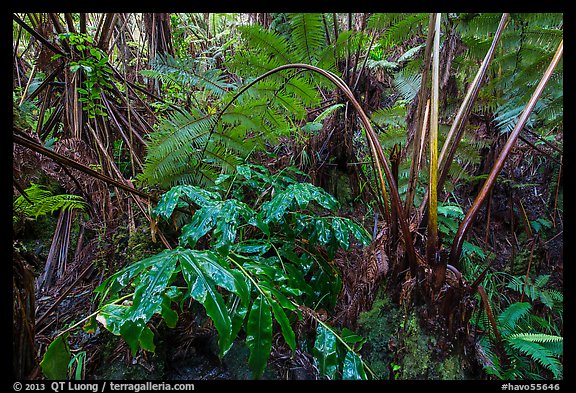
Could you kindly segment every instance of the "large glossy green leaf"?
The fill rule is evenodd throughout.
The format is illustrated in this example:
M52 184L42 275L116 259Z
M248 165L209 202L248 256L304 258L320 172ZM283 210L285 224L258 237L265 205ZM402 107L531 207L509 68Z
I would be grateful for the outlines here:
M167 318L168 325L174 326L177 316L166 304L165 297L176 269L177 255L171 250L166 250L154 256L127 267L110 278L106 283L109 286L102 290L105 295L109 295L118 291L129 284L132 279L137 275L135 291L130 305L109 304L102 307L98 315L97 320L113 333L122 335L134 354L143 342L143 348L152 351L154 347L150 332L145 331L146 325L155 313L160 313Z
M168 327L173 328L176 326L178 320L178 316L177 312L173 310L171 306L173 301L169 296L165 294L162 301L161 306L161 314Z
M247 180L250 180L251 178L252 171L249 166L243 165L241 165L236 167L237 172Z
M249 224L254 226L261 230L264 235L270 236L270 229L268 223L265 222L260 213L257 213L250 218L248 222Z
M105 328L115 335L120 335L120 330L124 322L127 318L127 314L130 307L129 305L109 304L102 307L96 318Z
M145 350L151 352L155 352L154 335L152 331L149 327L146 326L142 331L138 339L140 347Z
M284 266L288 273L288 286L282 287L289 292L295 290L299 292L302 292L311 297L314 295L314 289L307 283L305 276L309 271L313 263L312 261L300 256L296 255L290 247L284 246L278 250L282 256L287 259Z
M246 254L254 254L260 256L264 254L269 251L272 246L271 242L269 240L251 239L250 240L246 240L233 246L233 250L235 253Z
M355 350L357 351L361 349L362 345L366 342L366 338L363 337L357 334L351 330L347 328L343 328L340 335L343 340Z
M320 188L308 183L296 183L290 185L283 190L275 194L271 200L263 204L261 210L264 216L265 223L275 222L280 223L284 222L284 217L288 211L307 208L310 203L314 202L327 209L332 210L337 208L339 204L335 198Z
M234 338L235 340L242 327L245 319L248 312L248 307L240 301L239 297L231 296L228 306L230 316L231 320L231 339L228 348L221 348L221 356L224 356L232 346Z
M143 331L147 328L146 323L143 319L139 319L134 321L126 317L122 322L120 329L120 333L129 346L134 357L138 349L141 344L141 338ZM149 342L144 337L145 348L150 348Z
M182 250L182 252L192 257L197 262L197 266L201 269L204 274L209 277L215 284L228 290L229 291L238 295L244 304L248 305L250 293L250 283L248 278L247 278L237 270L230 269L219 254L211 251Z
M274 317L278 323L281 329L284 338L286 342L293 351L296 349L296 343L295 334L290 324L290 322L283 309L274 299L269 299L269 303L272 308Z
M363 227L351 220L346 218L340 218L343 224L345 224L348 229L354 238L358 240L362 245L366 246L370 244L372 240L372 238L368 231Z
M180 240L181 245L195 246L197 241L211 230L213 230L214 240L214 248L221 251L226 254L231 246L236 240L239 221L242 216L247 223L256 213L244 203L234 199L224 201L208 205L196 211L191 222L182 228L182 233Z
M218 215L217 220L213 234L216 240L214 247L218 250L222 250L226 255L230 247L236 240L239 217L241 215L246 216L248 221L253 214L251 214L251 209L243 203L234 199L229 199L224 202Z
M71 353L67 342L68 334L67 332L54 340L48 347L40 363L43 374L50 380L65 380L67 375L68 368L71 358Z
M152 209L152 215L159 216L167 220L170 218L177 206L180 199L181 193L181 186L177 186L172 188L161 197L156 207Z
M272 200L264 203L261 208L261 212L263 215L263 221L267 224L273 222L282 223L284 220L284 216L291 207L293 203L293 197L289 195L284 192L280 193L281 194L276 194Z
M248 317L246 333L246 342L250 351L248 363L253 373L254 378L258 379L262 376L270 354L272 343L272 315L270 307L264 296L260 294L253 303Z
M102 295L102 300L113 297L122 289L129 285L132 279L141 274L145 270L157 264L162 264L165 259L171 259L172 250L165 250L155 255L132 264L122 269L114 274L106 280L98 287L94 291Z
M318 268L311 277L309 282L311 287L313 288L313 295L310 301L316 302L320 302L328 309L332 309L335 305L341 288L342 282L338 272L332 269L323 262L319 260L317 262Z
M335 238L342 249L348 250L350 246L350 231L347 225L343 221L343 220L335 216L332 220L332 230Z
M330 244L333 239L332 228L331 223L327 220L323 218L318 218L313 220L313 224L314 230L312 234L312 238L314 242L324 246Z
M266 264L262 259L258 259L257 262L246 262L243 264L243 268L257 276L261 279L267 280L276 281L280 280L283 274L276 266L271 266Z
M146 323L151 319L154 314L161 311L164 293L166 292L175 269L176 269L177 255L167 253L164 258L159 258L156 263L150 266L146 273L140 275L140 280L136 287L133 298L133 303L127 315L132 321L142 320Z
M124 305L109 304L104 306L98 314L97 319L105 328L115 335L122 336L130 348L133 355L135 354L139 347L151 352L155 352L155 346L153 340L154 336L150 328L146 326L146 322L141 319L136 321L130 320L130 306Z
M347 351L344 361L342 373L342 380L366 380L367 376L362 362L359 356L355 352Z
M221 207L221 203L203 207L195 212L191 222L182 228L182 233L179 239L180 246L184 246L195 247L198 240L212 230L216 223Z
M187 203L192 202L201 207L209 205L221 199L219 195L215 193L196 186L188 185L179 185L173 187L161 197L156 207L152 211L154 215L159 216L167 220L169 219L180 202L181 198L185 197Z
M186 297L190 296L203 305L207 314L212 320L219 336L219 346L222 352L224 348L229 348L231 340L232 324L228 310L221 295L216 288L213 280L205 274L201 266L207 259L207 254L199 251L192 250L180 249L179 254L183 275L189 287Z
M329 379L334 379L338 369L337 340L336 336L322 325L318 324L316 331L316 338L313 350L314 359L320 373L320 375L327 377Z
M261 281L259 284L260 286L267 294L272 295L282 308L292 311L296 310L298 308L282 293L286 288L285 286L281 286L282 291L274 287L273 284L267 281Z

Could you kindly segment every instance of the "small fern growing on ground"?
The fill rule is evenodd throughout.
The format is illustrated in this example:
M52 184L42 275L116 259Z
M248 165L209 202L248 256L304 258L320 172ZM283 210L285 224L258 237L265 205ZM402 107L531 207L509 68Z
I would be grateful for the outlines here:
M500 379L541 379L548 373L555 379L561 379L563 374L562 358L563 354L563 336L544 333L537 328L550 330L552 323L532 314L532 305L527 302L517 302L511 304L498 315L496 321L501 338L501 344L505 353L498 352L498 342L487 317L480 318L479 328L489 331L491 335L481 337L478 343L480 347L479 351L484 354L482 363L487 373Z

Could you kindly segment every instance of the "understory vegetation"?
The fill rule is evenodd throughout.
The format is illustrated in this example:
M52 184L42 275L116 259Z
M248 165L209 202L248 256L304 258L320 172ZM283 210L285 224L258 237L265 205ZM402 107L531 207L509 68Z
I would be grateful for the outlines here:
M14 13L13 18L13 375L14 379L135 380L297 379L316 380L563 380L563 14L550 13Z

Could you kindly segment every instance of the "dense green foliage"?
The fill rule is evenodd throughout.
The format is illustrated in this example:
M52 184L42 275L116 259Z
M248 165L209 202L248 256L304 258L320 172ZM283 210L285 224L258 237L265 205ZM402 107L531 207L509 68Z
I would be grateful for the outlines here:
M297 182L286 173L271 175L261 166L243 165L237 167L234 176L220 176L213 190L187 185L175 186L165 193L153 211L159 219L178 222L182 211L194 211L191 220L184 216L178 246L130 265L109 277L97 290L101 297L100 311L96 317L111 333L124 336L134 354L139 347L154 352L153 334L147 324L155 314L160 314L168 327L175 327L178 317L171 304L176 303L181 308L190 297L202 304L218 332L221 358L230 349L240 330L244 330L250 353L249 364L256 378L262 375L271 351L273 322L277 323L288 346L295 351L297 343L292 324L301 317L299 306L333 309L340 289L339 274L329 263L338 248L349 250L352 241L367 245L371 239L363 228L349 219L325 214L338 208L338 202L323 190L305 182ZM362 363L356 353L352 352L343 359L345 378L365 376ZM133 285L134 289L129 303L118 304L119 299L126 299L126 292ZM252 207L242 200L250 201L258 195L258 202ZM177 286L179 276L184 279L185 287ZM336 367L338 359L330 359L331 367ZM208 240L203 248L199 244L202 239ZM324 373L331 379L335 372ZM320 334L330 334L325 329Z
M37 219L41 216L50 214L60 210L70 210L77 209L83 212L87 208L86 203L82 197L76 195L66 194L61 194L55 195L46 187L38 184L32 183L30 187L25 190L26 196L22 195L16 198L13 204L13 221L15 224L27 219Z
M156 353L163 340L159 325L176 332L191 305L206 313L221 361L239 343L248 349L247 362L254 379L262 378L279 349L312 369L315 377L324 379L419 378L427 362L437 358L450 371L458 360L447 353L466 344L489 379L563 378L562 241L563 187L563 64L560 60L518 137L502 166L495 162L563 39L562 13L280 13L234 14L230 13L58 14L14 14L14 110L15 148L13 226L19 236L24 224L41 225L36 219L73 208L83 212L72 237L77 244L74 258L68 257L68 241L58 257L74 271L92 264L100 281L89 277L96 295L93 314L48 323L68 282L64 276L40 301L59 296L42 318L41 370L48 379L82 378L90 356L83 339L68 332L86 322L83 330L91 336L100 325L127 344L134 359L141 350ZM481 212L483 223L464 233L477 216L466 219L485 195L479 192L493 169L498 169ZM394 310L393 317L368 329L368 340L355 333L356 322L382 319L378 304ZM495 51L481 83L472 82L494 41ZM430 146L455 153L439 163L440 186ZM419 346L435 345L437 331L443 347L423 356ZM449 248L461 241L462 247L447 266ZM478 93L466 110L464 104L473 87ZM52 179L58 182L59 196L47 189ZM460 113L462 133L451 140ZM44 258L26 247L27 259ZM389 292L370 307L382 287ZM502 21L507 21L498 40L495 33ZM375 374L364 359L376 360ZM371 349L383 352L383 356L366 356ZM40 155L47 156L57 164L40 162ZM50 330L52 344L43 345Z

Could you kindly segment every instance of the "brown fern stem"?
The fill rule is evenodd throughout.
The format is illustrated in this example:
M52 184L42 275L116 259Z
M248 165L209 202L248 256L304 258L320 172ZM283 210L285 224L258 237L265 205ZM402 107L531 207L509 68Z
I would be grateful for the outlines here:
M416 276L418 269L418 260L407 220L404 215L402 203L398 192L397 185L391 170L390 166L368 117L354 96L351 90L341 78L329 71L307 64L295 63L297 64L288 64L277 67L259 76L239 90L235 95L224 107L218 114L211 133L222 116L237 98L253 85L263 79L273 74L286 69L306 69L321 74L332 82L343 92L355 109L366 131L369 146L375 159L376 172L380 181L381 191L386 192L382 170L383 170L389 185L390 189L392 208L396 209L397 216L404 239L408 261L412 275Z
M462 222L455 236L450 255L450 264L454 266L458 266L464 238L494 183L506 159L528 119L548 81L551 77L556 66L559 62L563 53L563 39L559 45L555 54L552 60L540 81L528 103L524 109L515 127L503 148L487 178L475 201Z

